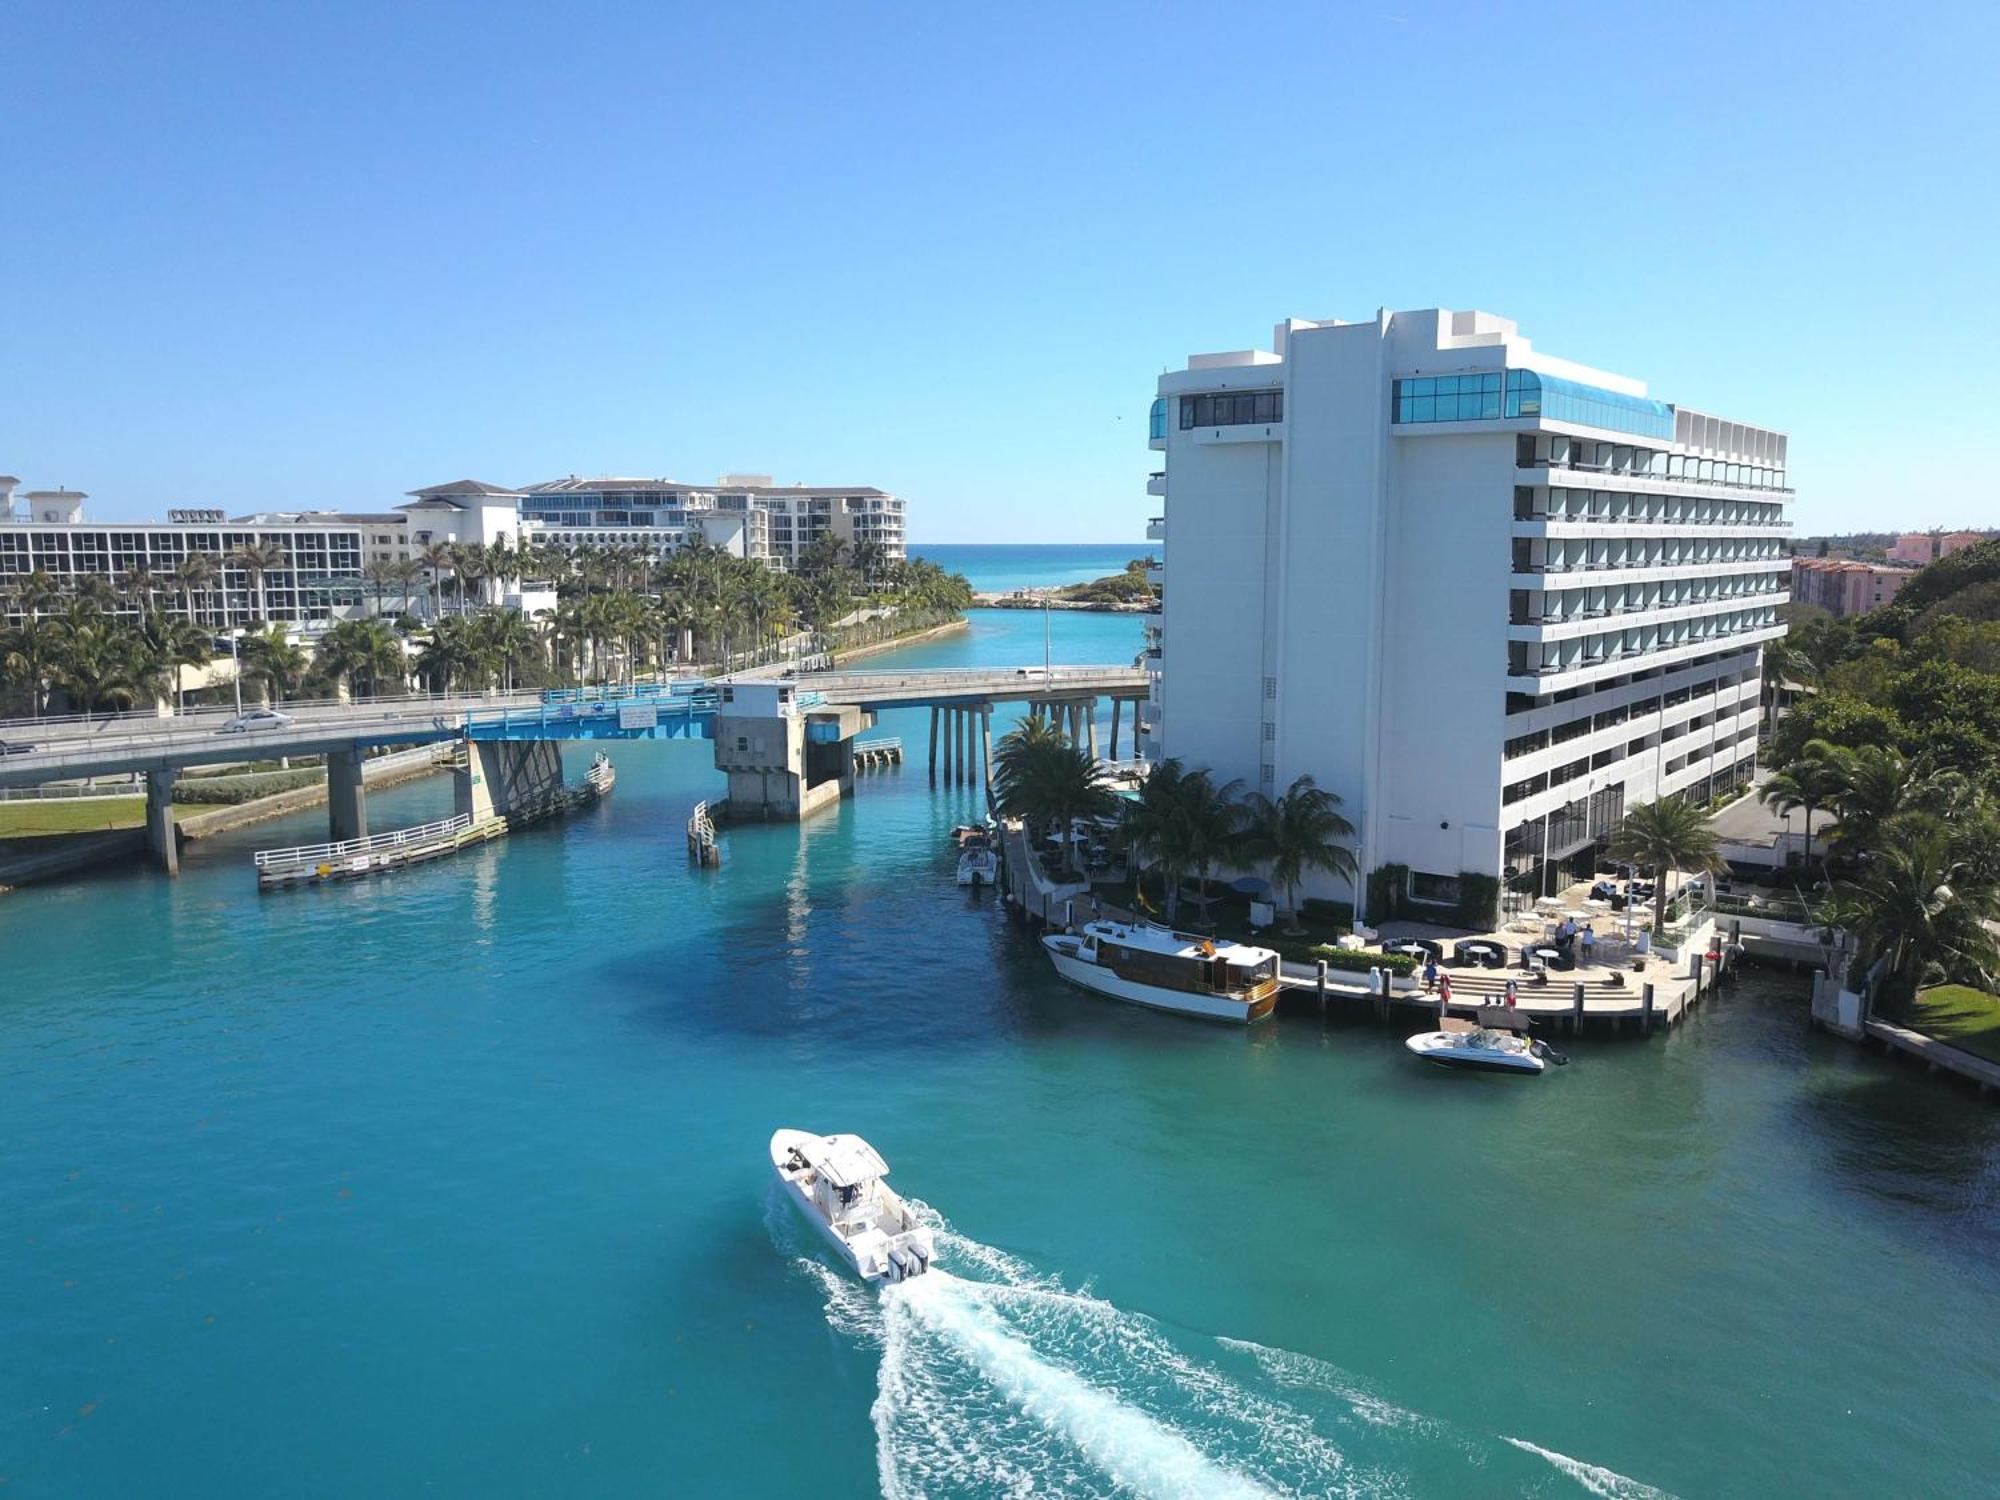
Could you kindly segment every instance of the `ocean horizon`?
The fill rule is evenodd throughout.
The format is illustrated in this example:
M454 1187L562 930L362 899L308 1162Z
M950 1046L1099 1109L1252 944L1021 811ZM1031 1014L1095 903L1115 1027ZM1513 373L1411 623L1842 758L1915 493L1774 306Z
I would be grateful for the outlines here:
M927 559L951 572L963 573L976 590L988 592L1055 586L1088 581L1122 571L1134 558L1161 555L1160 544L1137 541L1129 543L987 544L910 543L909 556Z

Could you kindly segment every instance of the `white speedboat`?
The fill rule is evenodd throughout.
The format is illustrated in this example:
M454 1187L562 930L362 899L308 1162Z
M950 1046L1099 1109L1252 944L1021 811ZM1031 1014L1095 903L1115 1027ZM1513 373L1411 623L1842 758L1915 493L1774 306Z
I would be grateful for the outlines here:
M966 846L958 862L956 880L960 886L992 886L997 883L999 868L999 855L989 844L977 843Z
M855 1135L822 1135L782 1128L774 1133L770 1146L773 1167L786 1194L864 1280L898 1282L927 1271L933 1252L932 1231L920 1222L906 1203L882 1181L889 1169L879 1154L864 1140Z
M1542 1074L1548 1062L1567 1063L1567 1058L1526 1034L1530 1019L1517 1010L1504 1007L1482 1007L1476 1021L1447 1015L1441 1019L1440 1030L1413 1035L1406 1040L1406 1047L1419 1058L1443 1067L1460 1070L1533 1075Z
M1041 940L1060 976L1103 995L1162 1010L1237 1023L1261 1019L1273 1013L1278 987L1279 955L1273 950L1148 926L1093 920L1076 933L1046 936Z

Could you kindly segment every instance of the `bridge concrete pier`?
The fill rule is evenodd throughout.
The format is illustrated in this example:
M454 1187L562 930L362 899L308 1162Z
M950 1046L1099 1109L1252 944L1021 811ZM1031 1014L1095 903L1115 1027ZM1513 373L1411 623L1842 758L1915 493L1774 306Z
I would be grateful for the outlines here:
M1120 723L1123 700L1119 698L1112 698L1109 751L1110 757L1115 762L1118 758L1120 731Z
M561 793L564 782L559 743L553 741L468 741L465 765L454 773L454 811L479 821L516 811Z
M347 750L331 752L326 756L329 838L333 843L362 838L367 835L366 799L363 773L364 753L359 747Z
M854 793L854 736L876 722L875 713L854 705L838 705L801 709L791 682L735 682L724 685L714 725L714 766L728 776L727 814L730 818L798 821Z
M941 710L934 704L930 710L929 739L927 768L934 779L938 768L938 748Z
M171 876L178 874L178 835L172 815L172 790L176 772L171 769L146 771L146 846L150 854L157 858L164 872Z

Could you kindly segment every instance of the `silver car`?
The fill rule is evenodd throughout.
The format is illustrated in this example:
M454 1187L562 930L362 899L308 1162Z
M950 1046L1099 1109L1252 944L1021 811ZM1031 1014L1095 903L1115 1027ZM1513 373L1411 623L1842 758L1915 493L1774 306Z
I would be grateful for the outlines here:
M234 734L289 727L295 722L291 716L274 709L256 709L234 717L224 723L216 732L222 734Z

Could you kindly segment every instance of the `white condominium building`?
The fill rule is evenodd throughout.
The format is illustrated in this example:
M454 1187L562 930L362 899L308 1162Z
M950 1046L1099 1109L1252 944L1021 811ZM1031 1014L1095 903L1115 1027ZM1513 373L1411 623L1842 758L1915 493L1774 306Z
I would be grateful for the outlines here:
M834 537L851 549L875 543L879 562L906 559L905 501L873 487L776 486L769 475L731 474L706 487L661 479L569 478L531 485L515 493L523 520L540 525L543 538L552 542L641 543L661 552L675 550L697 535L713 546L787 570L795 568L804 550L823 537Z
M1166 544L1165 608L1151 642L1155 680L1147 750L1274 796L1304 773L1338 795L1357 830L1360 871L1405 866L1411 900L1451 907L1466 871L1534 889L1548 864L1588 860L1630 807L1665 794L1711 795L1747 781L1755 754L1763 642L1781 637L1789 574L1785 436L1649 398L1642 382L1536 352L1510 321L1484 313L1431 310L1381 313L1366 322L1289 321L1275 328L1274 350L1201 355L1159 381L1150 442L1166 459L1148 489L1167 501L1150 534Z

